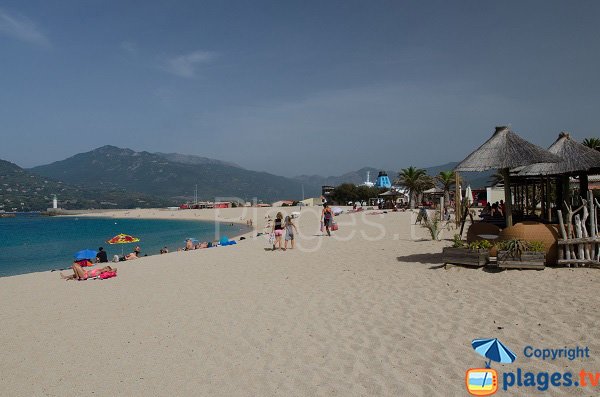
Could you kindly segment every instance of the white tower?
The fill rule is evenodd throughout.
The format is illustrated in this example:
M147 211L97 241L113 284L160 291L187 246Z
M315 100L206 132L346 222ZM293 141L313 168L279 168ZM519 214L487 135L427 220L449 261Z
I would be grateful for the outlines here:
M374 183L370 181L370 171L367 171L367 180L362 184L363 186L372 187L374 186Z
M57 196L55 194L53 197L53 201L52 203L53 207L51 208L56 209L58 208Z

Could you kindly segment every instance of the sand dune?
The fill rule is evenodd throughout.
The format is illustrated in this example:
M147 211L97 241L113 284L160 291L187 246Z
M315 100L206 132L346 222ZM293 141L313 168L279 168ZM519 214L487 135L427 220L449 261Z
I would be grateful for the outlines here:
M0 279L0 349L0 394L11 396L372 396L465 396L464 376L467 368L483 366L485 360L471 349L470 342L473 338L498 337L518 354L517 363L492 365L500 372L520 368L533 371L600 370L600 335L597 312L599 271L590 269L553 269L495 273L456 267L447 270L441 267L441 250L448 242L414 241L426 237L424 229L411 227L410 213L389 213L381 215L347 214L338 217L340 230L333 239L321 236L318 215L306 207L297 222L301 233L296 250L270 252L265 237L249 238L234 246L172 253L119 264L119 277L104 281L64 282L56 273L44 272ZM111 214L116 216L206 219L243 222L251 216L260 232L266 222L265 216L279 210L271 208L254 212L243 209L183 211L138 210ZM524 358L521 351L526 344L542 347L589 346L592 357L585 361L559 360L552 362ZM591 388L554 388L544 393L531 389L515 388L497 395L594 395Z

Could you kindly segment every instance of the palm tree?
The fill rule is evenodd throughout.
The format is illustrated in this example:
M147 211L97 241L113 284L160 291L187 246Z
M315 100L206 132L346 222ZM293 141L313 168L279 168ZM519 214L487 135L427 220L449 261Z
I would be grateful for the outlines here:
M409 207L414 210L414 205L417 195L428 189L433 185L433 181L431 177L429 177L424 169L419 169L411 166L411 167L403 169L399 172L397 183L409 190Z
M450 203L450 191L452 187L456 185L456 175L454 171L441 171L435 178L444 192L444 203L447 207Z
M600 138L585 138L582 143L586 146L596 150L600 151Z

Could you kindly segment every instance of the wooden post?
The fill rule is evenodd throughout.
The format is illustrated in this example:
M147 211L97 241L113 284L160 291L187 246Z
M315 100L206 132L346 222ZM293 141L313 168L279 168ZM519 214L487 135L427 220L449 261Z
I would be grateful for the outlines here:
M462 204L460 198L460 177L458 172L455 172L455 218L457 229L460 224L461 220L461 208Z
M548 221L552 223L552 213L550 199L550 193L551 189L550 178L546 177L545 185L546 187L546 197L547 209L546 207L547 213Z
M575 237L578 239L582 238L582 229L581 220L579 214L576 214L574 217L575 233ZM581 244L578 244L577 259L585 259L584 248L584 244L579 243Z
M562 210L558 209L557 212L559 222L560 226L560 229L563 240L567 241L569 237L566 231L564 223L563 218ZM564 258L567 260L571 259L570 251L568 245L564 245ZM563 247L559 246L558 248L559 250L563 249ZM567 265L570 266L570 264Z
M512 211L512 197L510 187L510 172L508 168L504 168L506 169L502 169L502 173L504 181L505 204L506 214L505 213L506 221L506 226L508 227L513 226Z

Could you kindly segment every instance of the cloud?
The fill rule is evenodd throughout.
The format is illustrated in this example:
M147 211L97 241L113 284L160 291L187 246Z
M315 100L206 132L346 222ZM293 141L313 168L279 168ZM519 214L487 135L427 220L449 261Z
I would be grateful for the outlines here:
M198 50L187 54L174 57L166 60L166 61L162 67L162 69L176 76L187 78L192 78L196 77L197 68L201 65L210 63L217 58L218 55L214 52Z
M4 34L22 41L40 46L46 48L50 47L50 42L46 36L40 31L33 21L26 17L19 15L12 15L0 8L0 34Z
M120 48L124 51L130 55L137 55L139 51L136 43L132 41L127 40L120 43Z

